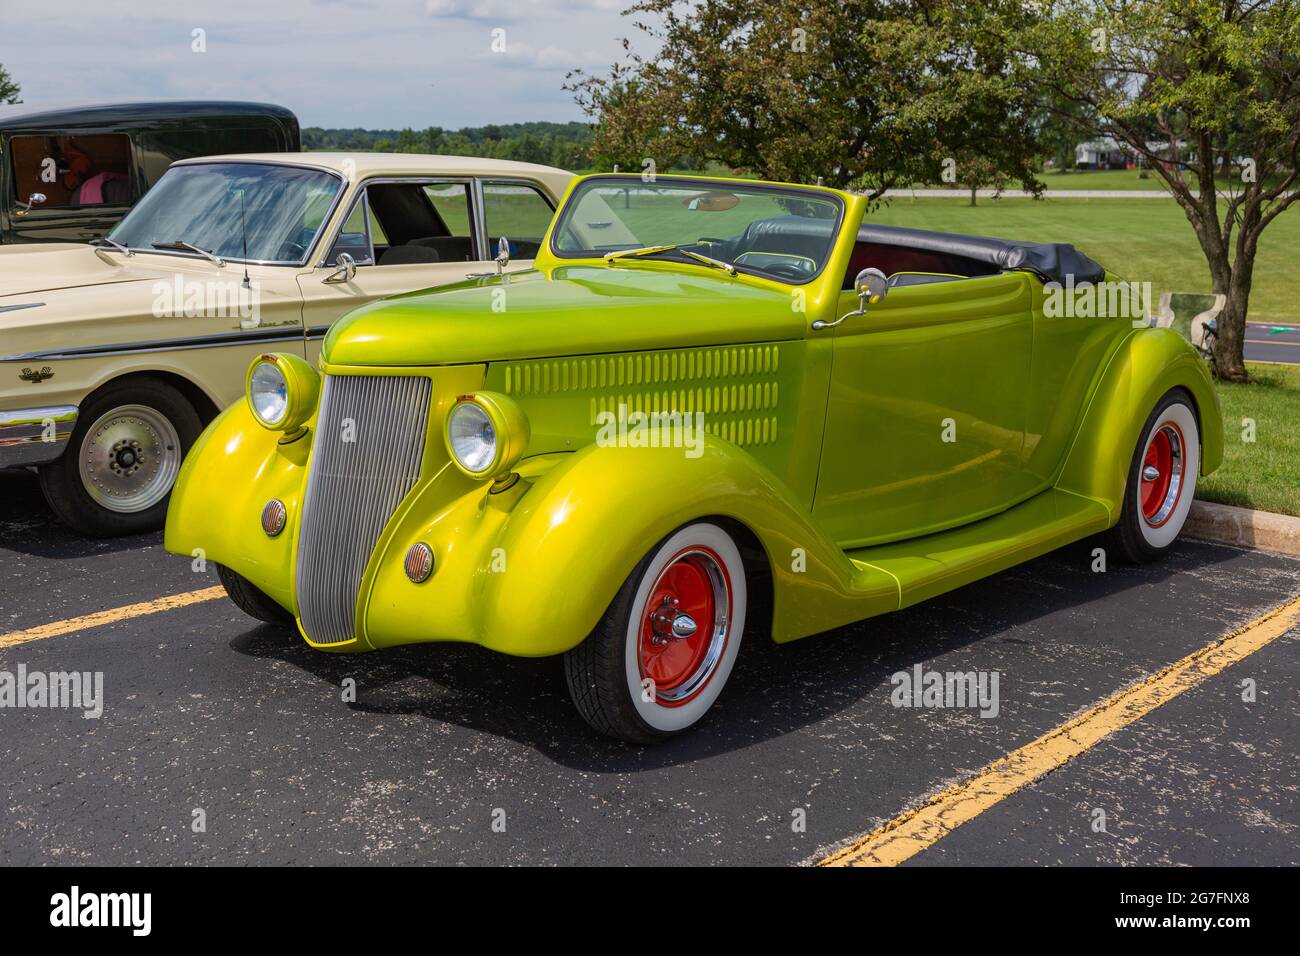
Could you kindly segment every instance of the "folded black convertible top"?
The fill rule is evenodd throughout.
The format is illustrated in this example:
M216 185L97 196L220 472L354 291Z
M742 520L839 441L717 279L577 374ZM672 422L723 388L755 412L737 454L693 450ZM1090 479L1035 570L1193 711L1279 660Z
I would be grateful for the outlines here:
M1097 282L1105 278L1103 267L1067 243L1040 244L985 237L943 233L909 228L878 225L863 225L858 232L858 241L919 249L963 257L992 265L1001 270L1024 270L1033 272L1045 281L1066 284L1068 276L1072 275L1074 284Z

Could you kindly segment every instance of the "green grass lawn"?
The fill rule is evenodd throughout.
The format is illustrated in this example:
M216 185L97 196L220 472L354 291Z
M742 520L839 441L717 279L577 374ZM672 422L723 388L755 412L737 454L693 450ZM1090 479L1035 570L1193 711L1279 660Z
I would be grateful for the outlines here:
M1155 199L981 199L975 208L956 198L895 199L870 215L869 220L886 224L1045 242L1071 242L1123 279L1151 282L1155 300L1164 291L1210 292L1210 278L1204 257L1182 210L1173 200ZM1295 270L1295 255L1300 246L1300 212L1289 210L1268 227L1260 243L1249 310L1249 320L1263 322L1293 322L1300 318L1300 279Z
M1196 496L1210 501L1300 516L1300 366L1266 365L1247 363L1253 382L1247 385L1219 383L1225 429L1225 458L1220 469L1201 481ZM1244 441L1246 426L1242 419L1254 419L1254 443Z

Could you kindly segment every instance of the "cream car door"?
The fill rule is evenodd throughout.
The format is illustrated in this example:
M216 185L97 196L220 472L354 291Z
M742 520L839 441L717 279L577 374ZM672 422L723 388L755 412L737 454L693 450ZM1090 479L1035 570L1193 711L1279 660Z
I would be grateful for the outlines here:
M418 179L371 180L357 195L351 209L314 270L300 276L308 360L315 364L328 326L349 311L381 297L431 288L464 280L470 274L496 271L495 262L483 259L486 248L476 214L474 181ZM511 263L512 271L529 263Z

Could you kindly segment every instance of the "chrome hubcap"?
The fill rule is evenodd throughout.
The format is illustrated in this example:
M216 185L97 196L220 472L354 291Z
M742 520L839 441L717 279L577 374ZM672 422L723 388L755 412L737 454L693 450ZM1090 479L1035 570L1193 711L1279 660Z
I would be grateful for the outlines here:
M666 594L661 604L650 614L652 635L651 640L657 644L664 644L672 640L680 640L689 638L697 632L698 626L693 617L688 613L678 610L679 600Z
M1142 476L1143 480L1149 482L1159 480L1161 473L1156 467L1148 465L1143 470Z
M79 471L83 486L94 501L108 510L120 513L133 513L146 510L155 505L169 493L179 471L182 456L180 439L172 423L156 409L141 405L129 405L112 409L94 422L86 434L79 453Z

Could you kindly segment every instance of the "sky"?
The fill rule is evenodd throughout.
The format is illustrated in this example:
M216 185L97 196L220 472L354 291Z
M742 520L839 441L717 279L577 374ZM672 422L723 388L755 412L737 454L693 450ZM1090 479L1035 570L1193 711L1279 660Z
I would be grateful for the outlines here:
M239 99L275 102L293 109L303 126L387 129L473 126L534 120L563 121L584 119L571 94L561 89L567 71L579 68L602 74L621 55L620 38L637 34L631 18L619 15L630 0L59 0L56 18L37 15L37 0L0 0L0 62L22 86L22 99L30 105L69 104L145 98Z

